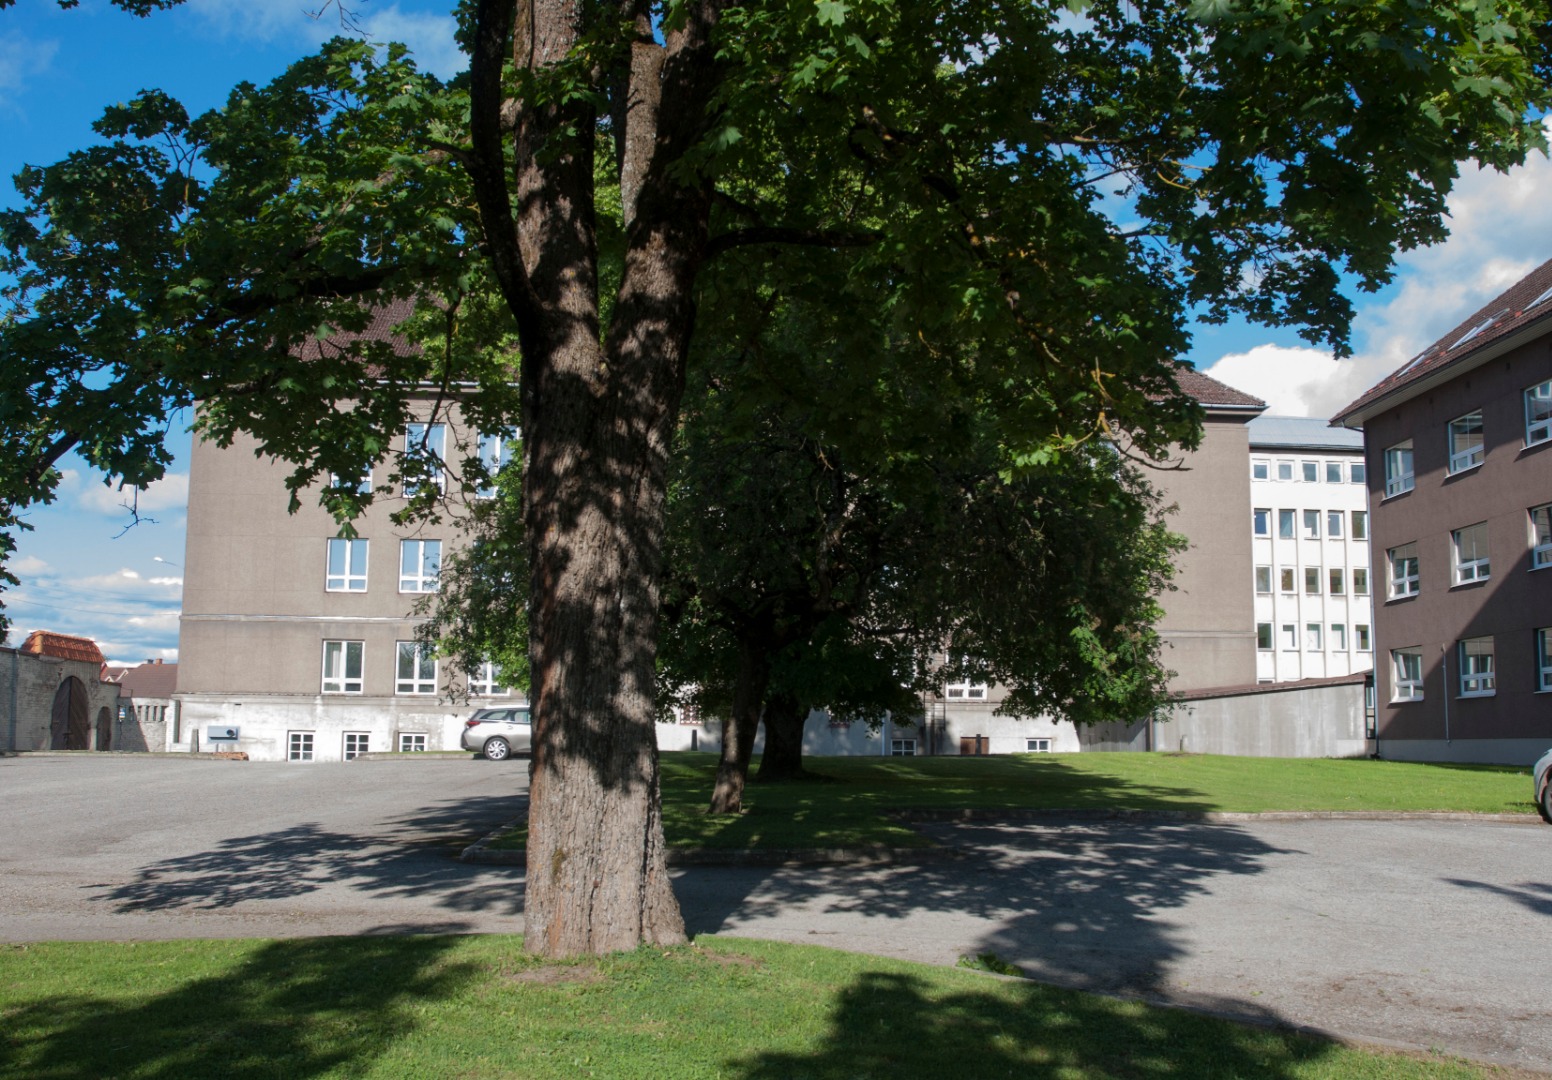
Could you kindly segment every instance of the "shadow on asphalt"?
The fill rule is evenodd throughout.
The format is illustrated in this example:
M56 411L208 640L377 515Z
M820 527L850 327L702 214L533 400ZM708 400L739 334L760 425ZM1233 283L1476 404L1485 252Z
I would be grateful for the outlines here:
M932 826L925 830L939 839L968 847L973 853L961 861L875 869L725 871L728 889L715 892L694 889L694 906L685 912L692 933L715 933L731 926L758 937L760 921L803 906L818 913L866 916L869 920L902 921L930 913L960 912L980 922L964 942L947 944L964 953L992 953L1034 978L1064 987L1150 997L1162 994L1172 964L1185 950L1170 928L1169 912L1212 890L1215 878L1262 873L1265 857L1283 852L1234 825L1077 821L1034 825ZM846 945L842 936L815 938L816 943Z
M131 879L92 898L112 905L117 913L195 909L216 910L256 901L281 901L337 884L373 897L430 899L436 907L458 912L511 916L522 913L521 889L516 882L492 880L481 868L457 862L462 847L515 818L527 807L526 794L504 798L452 799L390 822L388 829L364 842L358 835L333 831L313 823L228 839L207 851L167 858L140 868ZM447 923L450 932L469 928L467 923ZM413 932L429 932L424 925Z
M1518 904L1534 914L1552 917L1552 883L1525 882L1515 886L1504 886L1458 878L1445 878L1445 882L1462 888L1487 892Z

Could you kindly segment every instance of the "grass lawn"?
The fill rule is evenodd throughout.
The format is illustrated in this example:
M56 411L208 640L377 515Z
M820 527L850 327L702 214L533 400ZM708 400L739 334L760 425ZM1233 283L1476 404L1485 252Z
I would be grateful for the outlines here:
M662 754L664 821L670 846L749 848L845 847L862 845L923 846L929 841L883 812L902 808L1174 809L1192 811L1456 811L1486 813L1533 813L1528 770L1509 767L1417 764L1355 759L1277 759L1150 753L889 758L831 757L808 760L814 780L746 788L746 813L732 818L705 815L716 764L713 754L678 752ZM492 846L521 848L526 836L519 828Z
M573 966L539 964L505 937L357 937L290 940L0 945L0 1076L44 1080L313 1077L727 1078L754 1080L1041 1077L1059 1080L1094 1078L1454 1078L1514 1075L1443 1059L1372 1053L1287 1034L1031 984L802 946L705 938L697 947L640 951Z

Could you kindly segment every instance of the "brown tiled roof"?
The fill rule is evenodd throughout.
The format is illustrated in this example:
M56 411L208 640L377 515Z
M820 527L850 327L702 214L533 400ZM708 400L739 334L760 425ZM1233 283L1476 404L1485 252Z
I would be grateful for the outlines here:
M121 688L119 696L149 699L170 698L176 689L177 663L146 663L132 667L112 667L108 668L107 681L117 682Z
M388 300L372 307L370 321L362 331L336 332L326 340L331 354L350 351L351 346L359 342L388 342L399 356L416 356L422 351L420 346L398 335L395 330L414 313L415 298L407 297ZM293 350L295 355L304 360L322 359L325 345L313 338L308 338Z
M66 635L40 630L31 633L20 648L20 652L33 655L48 656L68 660L91 662L101 665L106 661L96 643L89 638Z
M1267 409L1267 403L1208 376L1182 363L1176 367L1176 380L1181 389L1206 407L1235 408L1262 410Z
M1382 399L1390 397L1429 375L1465 360L1506 336L1552 315L1552 259L1533 271L1358 398L1339 412L1332 423L1345 423Z

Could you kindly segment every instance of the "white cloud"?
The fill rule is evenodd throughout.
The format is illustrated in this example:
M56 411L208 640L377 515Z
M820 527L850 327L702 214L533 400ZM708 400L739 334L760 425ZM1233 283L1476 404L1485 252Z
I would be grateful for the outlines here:
M124 514L131 505L142 515L171 509L180 510L186 509L188 498L188 475L184 473L170 473L139 492L137 500L135 488L119 489L110 485L94 484L85 486L77 496L78 505L91 512L110 515Z
M148 615L130 617L125 620L126 624L142 631L157 631L176 634L179 622L179 612L160 612Z
M59 42L55 40L36 40L14 35L8 35L0 40L0 91L13 91L26 85L48 70L59 49Z
M158 602L181 595L182 579L174 577L160 577L146 578L133 569L123 568L115 572L74 579L60 583L79 597L102 596L116 599L134 597L154 597Z
M12 573L22 576L37 575L43 573L49 568L49 564L43 560L32 556L25 556L14 561L8 568Z
M1451 236L1441 244L1399 256L1397 284L1380 300L1360 301L1354 328L1355 356L1340 362L1321 349L1263 346L1223 357L1203 369L1215 378L1268 401L1272 414L1330 416L1452 329L1551 255L1546 239L1552 235L1552 201L1544 195L1552 186L1552 162L1539 154L1506 175L1478 168L1464 171L1449 201ZM1552 133L1551 116L1543 125Z
M192 0L187 7L218 35L266 42L287 41L312 49L335 36L362 36L373 42L398 41L408 46L419 68L447 78L466 68L468 60L458 49L454 39L456 24L449 11L408 11L396 3L380 7L364 3L350 3L351 20L342 23L339 4L307 0Z

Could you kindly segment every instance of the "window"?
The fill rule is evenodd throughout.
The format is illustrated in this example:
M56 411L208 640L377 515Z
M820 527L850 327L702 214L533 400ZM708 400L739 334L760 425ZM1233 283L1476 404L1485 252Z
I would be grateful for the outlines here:
M1343 482L1343 472L1342 463L1338 461L1328 461L1325 465L1325 483L1339 484Z
M1319 567L1306 567L1304 573L1304 590L1307 595L1319 595L1321 591L1320 572Z
M949 700L986 700L988 695L988 685L984 684L965 682L955 682L945 684L944 695Z
M368 540L364 539L329 538L327 542L326 563L326 591L367 591Z
M1331 624L1330 631L1330 636L1331 646L1334 651L1346 651L1347 647L1346 640L1346 629L1345 624Z
M1273 650L1273 629L1271 623L1257 623L1257 650L1268 651Z
M1297 627L1293 624L1282 624L1280 632L1281 645L1283 649L1289 651L1296 650L1298 646L1297 637Z
M1317 462L1309 461L1304 461L1302 464L1302 477L1304 482L1315 483L1319 481L1319 470Z
M1258 594L1270 594L1272 590L1271 585L1271 566L1255 566L1255 589Z
M1460 675L1460 696L1488 696L1495 693L1493 638L1489 637L1462 640L1458 647L1458 667Z
M1030 738L1026 740L1026 752L1033 753L1048 753L1052 752L1052 740L1049 738Z
M364 643L360 641L326 640L323 644L322 679L321 693L361 694L363 690L362 672Z
M1552 692L1552 628L1543 628L1536 631L1537 645L1538 687L1540 691Z
M1351 538L1355 540L1367 540L1367 511L1351 511Z
M501 684L499 671L493 662L487 661L469 673L469 693L481 696L508 696L511 690Z
M1353 580L1353 596L1369 596L1368 568L1354 568L1352 572Z
M1525 444L1529 446L1552 440L1552 379L1524 390L1526 425Z
M1368 625L1364 624L1358 624L1354 626L1355 649L1366 652L1371 650L1370 635L1370 629Z
M1532 546L1531 565L1533 569L1552 566L1552 504L1530 509L1529 513L1531 525L1531 542Z
M890 756L917 756L917 741L913 739L892 739L890 747Z
M1331 538L1342 538L1343 530L1345 515L1340 511L1328 511L1326 515L1327 519L1327 536Z
M1349 467L1350 482L1356 484L1362 484L1366 483L1366 464L1363 462L1352 462Z
M407 426L404 466L406 496L413 496L421 492L423 481L429 478L438 491L444 490L445 476L443 465L445 461L446 428L444 424L428 424L412 423Z
M1418 593L1420 584L1419 563L1417 555L1417 544L1414 542L1388 550L1387 555L1390 571L1390 585L1389 594L1392 599L1415 595Z
M1293 463L1290 461L1277 461L1277 479L1280 481L1291 481L1293 478Z
M1401 649L1392 651L1393 671L1393 686L1392 701L1420 700L1423 698L1422 663L1421 651L1416 649Z
M1304 510L1303 515L1303 537L1307 539L1320 539L1320 512L1316 510Z
M1270 536L1270 509L1256 507L1253 511L1253 535L1260 537Z
M312 761L314 757L314 731L289 731L288 736L288 760L295 761Z
M1340 596L1344 594L1345 572L1342 568L1333 568L1328 571L1328 591L1330 596Z
M395 692L399 694L434 694L436 690L436 660L429 649L415 642L399 641L397 645L397 655Z
M343 737L343 759L348 761L368 752L369 744L369 733L363 732L344 732Z
M417 733L401 732L398 736L398 751L402 753L409 752L425 752L427 748L427 738L425 733Z
M441 540L406 540L401 542L401 563L399 585L399 593L425 593L437 591L440 566Z
M1385 467L1385 496L1390 497L1414 489L1412 440L1408 440L1385 451L1384 459Z
M479 441L479 460L489 475L476 490L476 496L480 498L493 498L497 492L496 480L500 472L510 462L511 454L517 443L515 431L491 435L481 435Z
M1318 623L1307 623L1305 629L1305 650L1310 651L1320 651L1322 647L1322 626Z
M1295 512L1291 510L1279 510L1279 537L1284 538L1293 538L1295 534Z
M1448 472L1452 474L1460 472L1480 464L1484 455L1483 418L1480 410L1451 421L1448 426L1448 449L1449 453Z
M1262 459L1253 459L1252 464L1252 476L1254 480L1269 480L1269 461Z
M367 468L359 475L353 475L330 473L329 485L334 488L358 494L368 494L372 491L371 469Z
M1282 592L1291 594L1295 592L1295 572L1293 568L1284 568L1280 570L1280 588Z
M1455 563L1455 584L1464 584L1487 579L1490 575L1487 539L1487 527L1485 522L1452 532L1452 541Z

